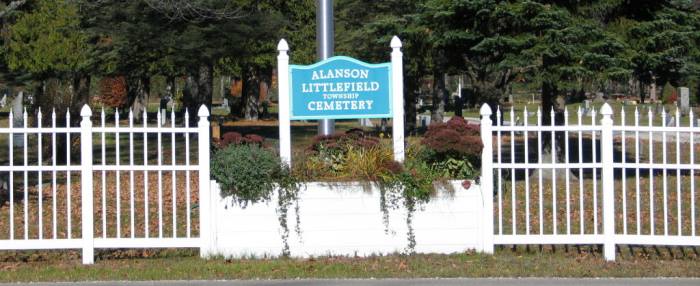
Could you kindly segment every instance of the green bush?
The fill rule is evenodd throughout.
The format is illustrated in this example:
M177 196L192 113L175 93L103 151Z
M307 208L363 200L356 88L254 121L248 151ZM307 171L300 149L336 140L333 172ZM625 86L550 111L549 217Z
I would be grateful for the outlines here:
M211 162L211 175L221 186L222 195L232 197L234 201L244 207L251 203L255 203L269 201L276 186L287 187L294 182L290 179L291 175L288 168L283 166L277 154L270 150L257 145L243 144L231 144L214 152Z

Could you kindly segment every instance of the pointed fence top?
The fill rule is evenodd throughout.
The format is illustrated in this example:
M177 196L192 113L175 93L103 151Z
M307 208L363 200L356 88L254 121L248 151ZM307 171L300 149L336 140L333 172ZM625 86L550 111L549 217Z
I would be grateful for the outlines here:
M289 46L286 40L285 39L281 39L279 42L277 47L278 51L289 51Z
M600 114L604 116L608 115L609 116L613 115L613 111L611 106L607 103L606 103L601 107L600 112Z
M481 108L480 111L480 115L485 116L490 116L492 113L492 111L488 104L484 103Z
M210 115L209 111L206 106L207 105L203 105L199 108L198 115L200 117L208 117Z
M391 48L397 49L402 47L402 43L400 39L396 36L393 36L391 41L390 44Z
M80 114L83 117L90 117L92 116L92 112L90 108L86 103L82 108Z

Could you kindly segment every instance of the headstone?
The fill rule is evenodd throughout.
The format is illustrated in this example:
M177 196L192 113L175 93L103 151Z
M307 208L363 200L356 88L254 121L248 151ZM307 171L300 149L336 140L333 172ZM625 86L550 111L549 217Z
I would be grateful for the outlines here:
M173 97L169 96L168 95L168 100L166 104L166 109L170 110L171 111L175 110L174 109L174 102Z
M689 113L690 109L690 101L689 103L690 92L689 88L685 87L681 87L680 90L680 110L682 114L686 115Z
M24 106L23 105L24 95L21 90L17 95L12 102L12 110L14 119L12 123L14 127L23 127L24 122L23 117ZM17 147L22 147L24 143L22 134L14 134L13 138L14 146Z
M161 115L161 126L162 126L166 125L167 117L167 109L169 102L169 97L167 96L161 98L159 108Z
M663 106L657 101L655 105L655 112L653 113L657 114L660 114L662 112L663 108Z
M667 119L666 126L675 126L675 118L674 116L671 116Z
M0 107L3 108L7 105L7 94L5 93L2 98L1 100L0 98Z
M419 127L424 128L428 126L430 122L430 116L428 115L418 115L417 118L418 123Z
M652 83L650 87L650 101L653 102L657 102L658 100L657 94L656 91L656 84L654 83Z
M587 116L589 113L591 109L591 100L584 100L584 107L582 111L583 116Z
M370 128L374 127L374 125L371 120L367 118L364 118L359 120L362 127L370 127Z
M597 92L595 98L594 97L594 102L600 103L605 102L604 93L602 92Z
M229 102L227 98L224 98L223 102L221 107L225 109L228 109L229 107Z

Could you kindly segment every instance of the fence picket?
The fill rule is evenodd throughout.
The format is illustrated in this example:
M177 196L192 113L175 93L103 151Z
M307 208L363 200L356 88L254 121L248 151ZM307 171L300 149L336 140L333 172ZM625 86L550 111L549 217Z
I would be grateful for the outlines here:
M43 171L40 170L38 173L38 206L39 204L38 213L38 225L39 239L42 240L44 236L43 235ZM42 159L43 148L42 147L42 113L40 107L37 114L37 146L38 144L37 151L37 165L39 169L41 169L43 160Z
M503 234L503 199L502 197L503 193L502 189L503 183L502 168L498 168L498 216L499 230L499 234ZM497 161L499 165L502 163L502 139L500 127L497 132ZM501 125L501 111L499 106L496 112L496 124L499 128Z
M650 203L649 207L650 211L649 213L650 219L650 236L655 234L654 198L654 179L653 158L654 154L653 150L654 146L653 142L653 132L650 130L653 126L653 114L650 108L648 114L648 122L649 130L648 134L649 140L649 176L649 199Z
M8 188L10 208L9 209L10 240L14 240L15 236L14 215L14 171L10 169L9 174L9 184ZM8 128L9 132L9 167L12 168L14 167L14 137L13 130L14 120L13 115L14 111L10 111L8 120L9 124Z
M175 132L171 132L171 142L172 160L171 165L172 163L173 169L171 174L172 190L172 226L173 238L177 238L177 215L176 202L177 198L176 183L177 179L175 167L176 163ZM175 114L174 109L171 109L171 127L175 130Z
M525 129L524 134L524 156L525 160L524 161L526 165L525 173L524 177L525 177L525 194L526 224L525 222L526 228L526 234L530 236L531 232L530 206L529 171L526 166L529 164L529 137L527 129ZM525 107L523 113L524 122L524 126L528 127L528 116L527 107Z
M597 168L593 168L593 232L596 236L598 233L598 199L597 194L598 196L598 183ZM593 163L598 163L597 154L597 147L596 132L595 130L591 132L592 134L592 157ZM594 109L591 113L592 126L596 127L596 112Z
M517 234L517 220L516 215L517 211L516 202L516 196L517 190L515 182L515 168L511 168L511 201L512 209L511 207L512 225L512 233L513 235ZM510 163L515 163L515 135L514 130L511 130L510 135L510 155L511 153ZM515 126L515 116L514 109L515 108L511 107L510 114L510 126Z
M584 199L583 174L583 168L579 167L579 203L580 235L583 235L585 232L585 222L584 203ZM583 143L582 120L583 115L580 105L577 112L578 130L578 153L579 163L583 163Z
M52 220L53 240L58 238L57 232L58 228L57 221L57 196L56 198L57 190L57 174L56 167L57 161L56 150L56 132L51 132L52 158L52 213ZM56 114L55 109L52 109L51 119L52 123L52 130L56 130Z
M106 186L107 186L106 179L106 172L103 168L101 177L102 183L101 181L102 193L102 237L105 238L107 237L107 198L106 193L107 195ZM102 165L105 166L107 165L106 158L106 154L105 133L104 129L101 133L101 153ZM105 115L104 108L102 108L100 118L101 116L101 127L105 129Z
M621 169L622 173L622 205L623 233L628 235L627 216L627 198L626 171L624 164ZM627 151L626 146L626 136L625 111L622 107L620 114L620 125L622 128L621 133L622 155L621 162L626 164L626 155Z
M557 213L558 215L557 205L556 168L556 162L557 164L556 155L556 134L554 130L554 126L556 125L556 119L554 109L553 107L550 112L550 126L552 127L551 136L551 144L550 148L552 168L551 181L552 179L552 234L557 235Z
M543 179L542 168L538 168L538 183L539 197L538 195L539 203L539 234L542 235L544 234L544 213L543 208L544 210L543 197ZM538 163L541 164L543 163L542 158L542 133L541 128L538 128ZM540 127L542 126L542 113L540 108L538 106L537 115L536 113L537 119L537 126Z
M695 198L695 174L693 168L690 171L690 182L691 190L690 188L691 200L691 211L690 215L691 219L691 235L693 236L697 235L696 230L696 223L695 216L696 218L695 203L696 199ZM694 150L695 152L694 144L694 140L695 134L692 130L689 134L690 139L689 150L690 157L689 162L690 166L695 164ZM691 109L689 113L689 118L690 126L694 126L693 121L694 123L694 114Z
M121 239L121 213L121 171L118 169L114 172L116 172L116 223L116 237ZM120 130L120 117L119 110L115 108L115 151L115 164L118 168L121 164L120 139L121 135Z
M28 134L27 130L28 126L28 115L25 107L23 114L23 125L24 129L23 134L23 157L24 179L24 194L23 198L24 212L23 211L24 221L23 225L24 233L24 240L29 240L29 218L28 199L29 197L28 192L29 188L28 183L28 173L27 169L28 165Z
M676 169L676 176L677 198L677 226L678 236L682 236L682 217L681 212L682 214L681 195L681 172L680 167ZM676 162L679 167L681 163L680 152L680 132L676 130ZM676 120L675 121L676 128L680 127L680 113L677 107L675 115Z
M639 112L637 107L635 107L635 124L634 122L635 130L635 164L637 164L635 167L635 175L636 207L636 219L637 235L641 235L641 211L640 178L640 169L639 165L640 161L640 147L639 140L640 142L639 133Z
M571 234L571 218L570 195L570 170L565 168L565 177L566 183L565 187L566 207L566 234L569 235ZM564 153L566 166L568 166L570 162L569 156L570 152L569 147L569 131L567 130L564 135L565 151ZM565 107L564 112L564 126L569 126L569 116L568 107Z
M134 139L134 135L133 131L129 131L129 161L130 169L129 173L130 183L129 181L130 189L130 235L133 240L135 237L135 205L134 182L134 169L133 171L134 163L134 147L133 143ZM131 108L129 111L129 128L133 130L133 112Z

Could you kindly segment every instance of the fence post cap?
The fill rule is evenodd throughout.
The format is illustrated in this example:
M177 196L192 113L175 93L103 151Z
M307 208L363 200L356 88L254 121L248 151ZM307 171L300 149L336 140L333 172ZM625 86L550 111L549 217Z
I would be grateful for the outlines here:
M397 49L402 47L402 43L398 36L393 36L391 41L390 44L391 48Z
M201 106L198 111L198 116L201 117L208 117L210 115L209 111L206 106L207 105L201 105Z
M82 108L80 114L83 117L90 117L92 116L92 112L90 108L86 103Z
M480 111L480 115L484 116L488 116L492 115L492 111L489 105L485 103L484 103L481 108Z
M608 116L613 115L613 110L611 106L607 103L603 103L605 104L601 107L600 114L604 116Z
M289 50L289 46L286 40L285 39L281 39L279 42L277 47L278 51L287 51Z

